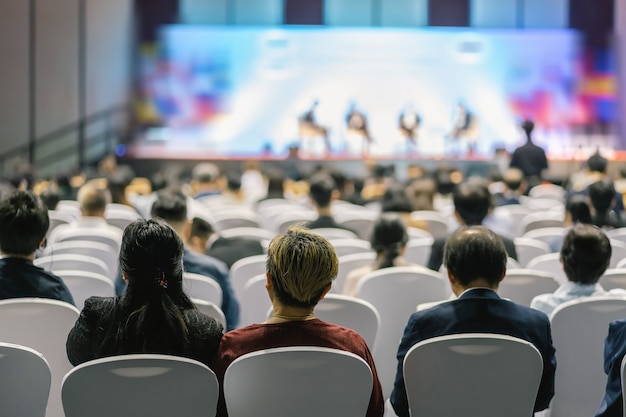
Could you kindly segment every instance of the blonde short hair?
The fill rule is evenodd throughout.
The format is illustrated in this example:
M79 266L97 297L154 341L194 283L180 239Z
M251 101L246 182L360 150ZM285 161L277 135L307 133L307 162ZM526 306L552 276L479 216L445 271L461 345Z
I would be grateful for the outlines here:
M315 306L326 289L337 275L338 271L338 259L333 247L325 238L300 226L291 226L286 233L274 238L269 245L267 263L267 271L271 276L276 296L283 304L298 307L311 307Z

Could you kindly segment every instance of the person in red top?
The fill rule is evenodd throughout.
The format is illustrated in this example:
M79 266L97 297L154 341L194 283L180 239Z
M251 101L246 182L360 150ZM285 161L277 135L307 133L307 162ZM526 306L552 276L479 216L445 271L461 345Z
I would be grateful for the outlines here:
M273 306L273 314L268 320L226 333L222 338L215 363L213 367L222 388L226 369L233 361L244 354L266 349L293 346L313 346L338 349L353 353L364 359L370 367L373 375L373 386L367 413L367 417L381 417L384 411L384 398L372 356L363 338L355 331L316 319L313 308L330 291L332 280L336 277L338 269L338 259L331 244L321 236L298 226L293 226L284 234L274 238L269 246L267 264L267 290ZM228 415L222 390L219 401L217 416L223 417Z

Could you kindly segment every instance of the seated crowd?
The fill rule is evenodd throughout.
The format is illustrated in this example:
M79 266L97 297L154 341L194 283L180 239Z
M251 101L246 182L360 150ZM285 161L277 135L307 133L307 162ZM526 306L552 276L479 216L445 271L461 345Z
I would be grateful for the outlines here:
M466 333L487 333L512 336L531 342L540 353L544 364L533 411L548 409L555 390L556 356L552 343L550 315L562 304L585 297L608 295L626 299L626 289L606 291L599 282L609 267L615 244L610 233L625 226L622 197L606 172L606 159L596 153L553 201L562 220L561 234L546 241L551 252L558 254L566 280L554 293L537 295L527 307L498 296L498 289L511 266L522 260L516 243L522 223L510 206L530 207L528 213L539 210L526 177L516 167L492 178L465 177L458 168L442 166L430 174L417 165L410 165L405 183L396 179L393 168L376 166L369 178L349 178L321 166L308 176L301 173L288 178L275 168L263 174L253 163L241 174L221 174L216 164L199 163L186 180L160 172L149 185L135 179L129 170L117 168L102 178L85 179L78 187L62 180L31 185L24 181L0 188L0 299L32 297L55 299L75 305L73 294L61 277L36 265L41 248L62 242L77 234L108 236L119 265L107 265L117 271L116 297L87 297L79 318L67 337L67 355L73 366L101 357L134 353L160 353L196 359L212 368L222 386L227 368L236 359L251 352L286 346L313 346L348 351L362 358L372 370L373 384L366 416L383 416L386 389L390 390L390 403L397 416L410 416L402 365L407 352L419 342L439 336ZM450 283L451 298L409 315L397 352L394 387L382 387L374 357L360 333L316 318L316 307L331 291L359 298L359 284L373 271L406 266L435 271ZM272 308L269 316L254 318L254 324L243 326L243 305L230 278L230 271L243 259L256 255L266 255L264 283ZM605 350L607 381L605 399L599 398L598 416L622 416L620 364L626 353L626 319L609 324ZM227 326L199 310L184 286L184 273L200 274L217 282L222 293L220 308ZM369 238L370 262L347 272L339 285L332 286L343 262L327 229L339 229L355 240ZM239 211L259 219L257 227L225 228L221 220ZM422 263L406 255L411 239L426 239L430 248ZM108 216L118 205L133 213L123 228L110 224ZM436 213L450 232L437 235L426 217L413 216L417 212ZM73 220L51 226L51 217L58 212L70 213ZM343 221L351 216L371 219L368 229ZM228 416L227 403L221 390L216 415ZM247 229L264 229L272 238L260 238ZM280 222L284 213L294 214L292 224Z

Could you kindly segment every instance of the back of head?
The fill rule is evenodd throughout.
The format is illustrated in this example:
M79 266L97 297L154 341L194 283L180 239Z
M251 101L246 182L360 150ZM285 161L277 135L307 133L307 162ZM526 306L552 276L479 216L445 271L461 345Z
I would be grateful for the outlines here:
M447 239L444 249L444 263L448 270L462 286L466 287L476 280L483 279L495 288L506 271L507 253L502 239L492 231L482 226L473 226L466 228L461 228L456 231Z
M575 282L585 285L595 284L604 273L609 265L612 251L609 239L602 230L592 225L585 225L581 224L573 227L566 235L560 252L562 264L569 281Z
M47 210L35 194L29 191L15 191L0 202L0 251L5 254L9 255L30 256L39 248L47 232L49 225L49 219Z
M333 247L325 238L311 231L298 226L291 226L285 234L275 237L271 242L268 250L267 265L267 271L271 277L276 297L282 304L294 307L307 308L315 306L326 289L337 275L338 269L338 259Z
M535 126L534 122L530 120L525 120L521 125L522 129L524 132L526 136L528 141L531 141L531 136Z
M503 181L507 188L512 191L518 191L522 184L524 178L524 174L520 169L516 168L509 168L504 174Z
M413 211L413 206L407 194L406 188L398 184L394 184L386 189L383 195L381 203L382 208L382 212L392 212L409 213Z
M192 171L192 181L202 184L205 183L213 183L219 179L220 173L219 169L215 164L211 163L203 163L196 165Z
M214 232L214 230L211 224L205 220L199 217L195 217L192 219L189 239L197 237L208 240Z
M616 193L613 183L608 180L603 180L592 183L589 187L588 190L589 197L593 207L598 212L608 212L613 206Z
M111 201L109 191L107 190L99 188L91 184L87 183L80 188L77 195L77 198L81 212L85 216L94 216L103 217L107 204Z
M241 190L242 182L241 178L241 174L236 172L229 172L226 176L226 186L229 191L233 193L237 193Z
M176 225L177 226L187 221L187 204L186 197L181 193L174 190L163 190L157 193L157 198L153 204L151 210L151 216L154 218L159 218L172 225Z
M586 163L588 170L592 172L606 173L607 166L608 164L608 160L602 156L599 152L595 152L594 154L589 157Z
M319 174L311 178L310 182L309 195L317 207L322 208L330 206L333 193L336 188L335 184L332 178L327 175Z
M585 197L580 195L574 195L570 200L567 205L567 214L570 219L572 224L592 224L592 219L590 209Z
M383 255L383 258L378 268L384 268L393 266L394 261L400 254L403 247L405 247L408 241L408 234L405 226L402 220L398 215L388 213L383 215L374 223L370 239L370 243L375 252L379 255Z
M480 225L483 221L492 206L492 197L486 184L476 181L467 180L456 187L453 193L453 200L455 209L464 224L468 226Z

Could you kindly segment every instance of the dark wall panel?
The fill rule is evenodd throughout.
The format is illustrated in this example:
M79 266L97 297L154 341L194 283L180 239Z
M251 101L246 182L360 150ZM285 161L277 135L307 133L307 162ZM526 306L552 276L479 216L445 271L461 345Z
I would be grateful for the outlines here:
M570 0L569 9L569 24L570 28L579 30L585 34L586 43L590 46L595 47L604 47L609 46L612 37L614 18L614 0Z
M284 24L309 25L319 25L323 24L323 0L285 0L284 5Z
M448 26L461 27L469 25L469 20L470 7L469 0L428 0L428 24L431 26Z

